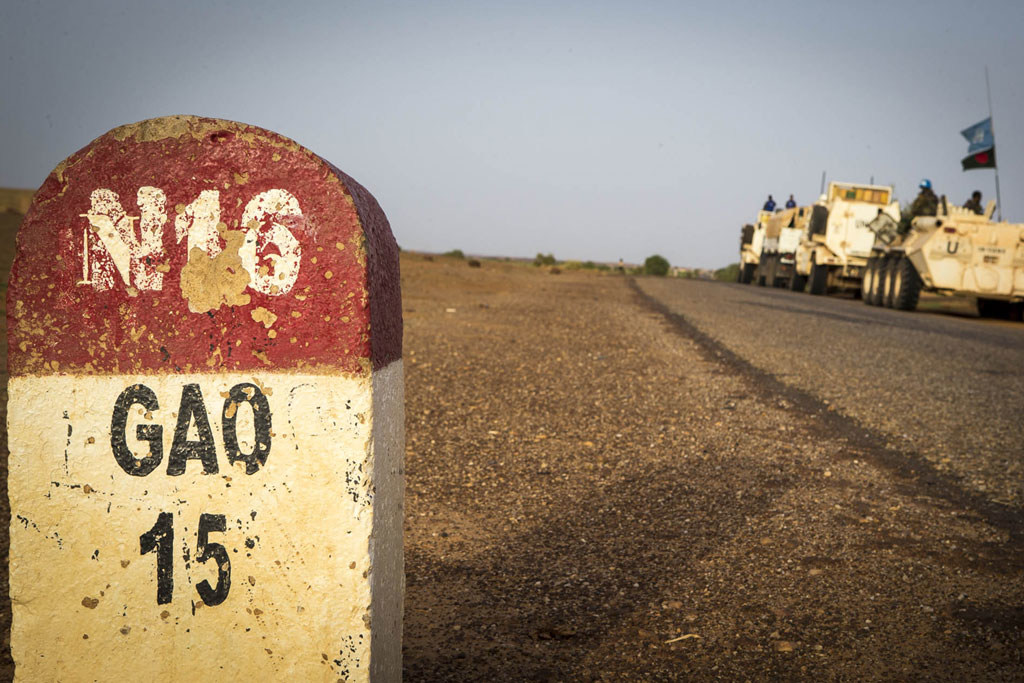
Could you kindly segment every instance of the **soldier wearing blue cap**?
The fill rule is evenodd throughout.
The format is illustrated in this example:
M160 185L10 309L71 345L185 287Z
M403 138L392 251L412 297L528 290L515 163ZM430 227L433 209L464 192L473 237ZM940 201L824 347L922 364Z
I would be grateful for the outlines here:
M930 179L923 179L919 185L920 191L910 208L911 217L924 216L933 216L937 215L938 203L938 198L933 191Z

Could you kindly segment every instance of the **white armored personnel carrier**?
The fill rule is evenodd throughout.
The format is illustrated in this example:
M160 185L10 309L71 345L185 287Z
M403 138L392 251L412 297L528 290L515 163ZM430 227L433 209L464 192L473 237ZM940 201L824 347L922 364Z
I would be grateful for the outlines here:
M991 221L996 203L991 201L982 215L965 208L949 206L942 196L937 216L914 217L906 235L899 233L899 224L883 212L865 226L876 235L861 288L865 303L907 310L916 308L921 290L949 294L969 295L976 298L979 314L985 317L1003 317L1020 320L1024 311L1024 224Z
M810 294L824 294L829 288L842 289L858 289L875 242L875 234L865 225L881 212L898 222L900 217L899 203L892 199L892 186L831 182L825 195L811 207L806 233L796 251L795 264L790 282L790 288L801 292L808 283Z

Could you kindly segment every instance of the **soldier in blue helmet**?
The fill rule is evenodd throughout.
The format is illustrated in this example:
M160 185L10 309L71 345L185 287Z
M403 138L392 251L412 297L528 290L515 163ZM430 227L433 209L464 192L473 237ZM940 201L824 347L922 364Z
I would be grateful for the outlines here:
M937 212L939 200L932 189L932 185L930 179L923 179L919 185L920 192L912 204L910 208L911 217L924 216L936 216Z

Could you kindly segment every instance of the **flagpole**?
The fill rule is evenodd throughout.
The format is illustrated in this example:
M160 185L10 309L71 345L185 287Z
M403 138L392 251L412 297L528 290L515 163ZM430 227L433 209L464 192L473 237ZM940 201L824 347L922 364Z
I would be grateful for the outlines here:
M994 121L992 111L992 104L990 87L988 69L986 64L985 71L986 87L990 126L994 148ZM1000 189L998 171L998 164L997 159L993 159L994 162L993 167L995 175L995 183L997 199L998 221L1002 221Z

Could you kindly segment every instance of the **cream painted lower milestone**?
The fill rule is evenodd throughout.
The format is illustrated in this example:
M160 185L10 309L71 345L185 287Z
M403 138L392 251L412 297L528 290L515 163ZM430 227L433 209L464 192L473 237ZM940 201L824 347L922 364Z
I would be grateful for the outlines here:
M292 374L283 372L201 375L12 377L8 424L10 449L12 649L18 680L366 680L398 680L401 672L403 442L401 360L367 377Z

